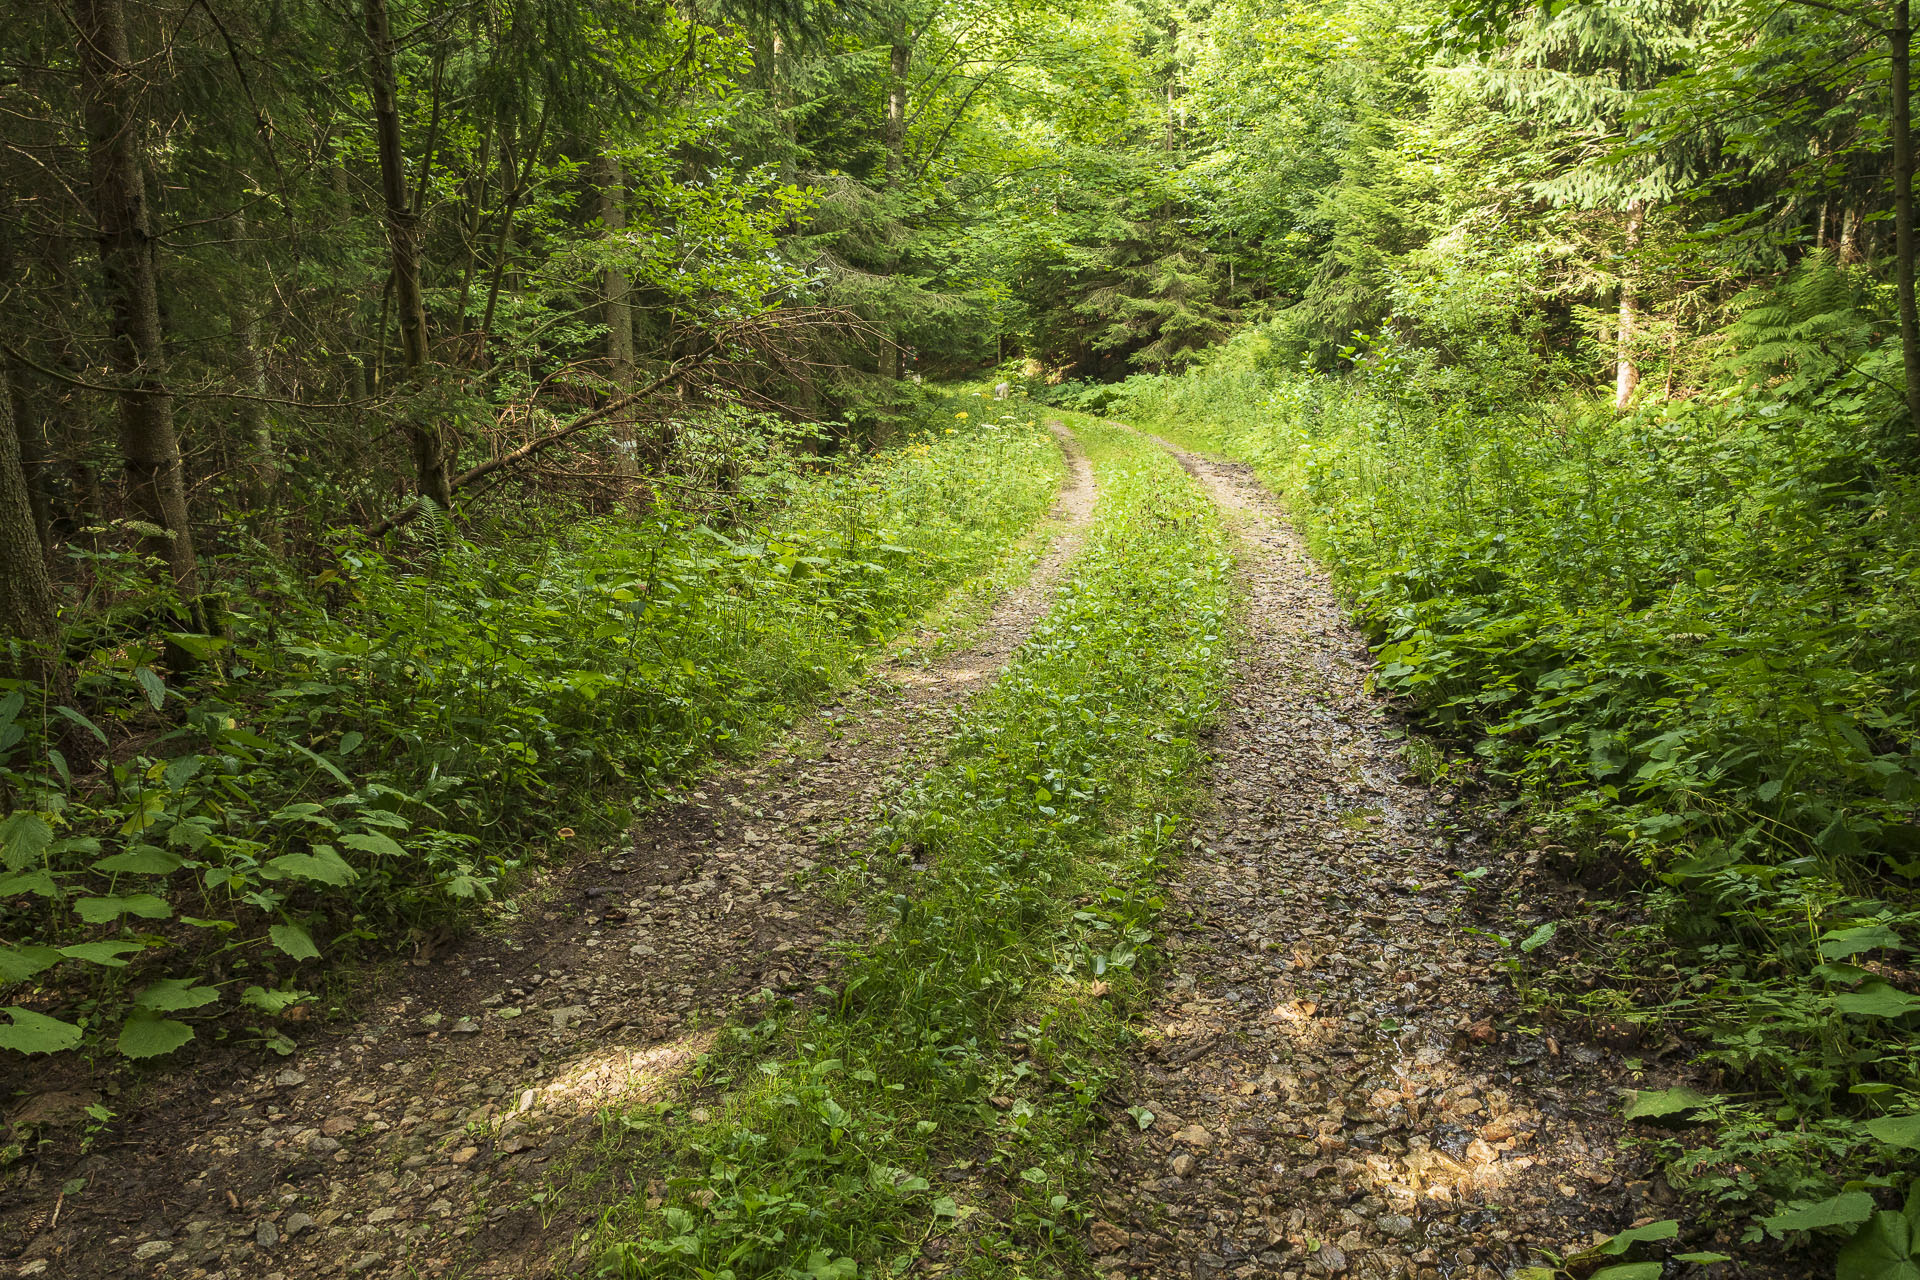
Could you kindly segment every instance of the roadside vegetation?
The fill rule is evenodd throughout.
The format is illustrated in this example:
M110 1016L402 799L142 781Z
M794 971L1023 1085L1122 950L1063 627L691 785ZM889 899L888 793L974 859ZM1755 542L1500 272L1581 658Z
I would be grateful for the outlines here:
M0 697L0 765L8 934L0 955L12 1007L0 1043L19 1053L88 1047L142 1059L175 1050L205 1027L290 1052L284 1015L312 999L319 964L384 953L413 932L476 920L518 867L537 862L571 836L597 838L715 753L745 751L812 697L853 677L874 650L957 583L992 570L1050 503L1063 472L1057 443L1029 419L954 408L987 403L969 395L929 399L909 440L882 455L817 459L772 433L722 441L739 469L725 502L700 512L657 499L646 511L591 517L565 501L523 506L510 544L482 545L439 512L414 523L399 555L342 531L331 568L310 583L256 564L233 579L219 636L165 636L196 651L196 678L186 687L164 675L162 642L100 628L78 635L73 705L20 689ZM101 771L82 770L73 742L111 756ZM139 571L106 560L101 576Z
M1189 445L1253 462L1332 570L1374 643L1378 681L1457 757L1422 760L1447 785L1487 786L1523 848L1576 852L1598 894L1579 918L1528 940L1555 980L1532 991L1578 1025L1626 1041L1648 1062L1672 1030L1687 1036L1699 1088L1644 1091L1629 1104L1677 1184L1708 1214L1757 1218L1750 1232L1869 1223L1875 1186L1903 1191L1920 1132L1920 1060L1913 1054L1913 947L1920 942L1920 852L1914 748L1920 692L1920 491L1898 445L1879 434L1878 364L1860 368L1795 348L1790 333L1867 325L1855 276L1815 258L1782 297L1757 299L1727 331L1720 372L1701 394L1618 414L1609 403L1560 391L1562 370L1510 335L1517 319L1495 291L1456 290L1440 315L1405 300L1404 319L1467 359L1385 333L1350 350L1351 371L1332 376L1273 367L1255 334L1186 375L1127 382L1113 410Z
M1077 1259L1087 1183L1081 1156L1153 956L1160 881L1178 854L1200 759L1195 737L1213 715L1224 679L1233 592L1223 534L1209 503L1167 454L1133 434L1085 421L1077 426L1100 483L1101 501L1072 579L993 689L971 708L945 762L902 801L859 877L873 908L868 940L849 947L831 984L801 1004L776 999L724 1031L685 1098L607 1119L628 1153L660 1177L610 1214L602 1232L602 1273L637 1276L832 1277L885 1274L917 1257L942 1256L961 1274L1062 1274Z

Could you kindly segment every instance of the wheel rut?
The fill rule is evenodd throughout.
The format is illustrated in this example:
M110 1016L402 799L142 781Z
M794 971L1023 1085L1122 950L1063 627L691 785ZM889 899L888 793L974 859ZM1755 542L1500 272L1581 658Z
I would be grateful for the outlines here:
M1611 1086L1621 1072L1611 1056L1527 1026L1497 963L1508 953L1473 932L1473 889L1456 876L1493 856L1407 768L1368 680L1369 650L1344 617L1329 583L1248 468L1186 454L1162 440L1236 524L1247 600L1245 634L1214 740L1210 811L1203 815L1163 919L1172 964L1132 1057L1130 1097L1117 1102L1094 1166L1098 1214L1087 1236L1096 1271L1105 1277L1326 1277L1500 1280L1547 1248L1561 1253L1662 1211L1665 1184L1644 1177L1620 1147Z
M715 768L677 798L642 815L618 845L566 861L525 894L518 926L443 944L421 938L413 961L371 993L352 1025L313 1033L287 1063L217 1079L176 1078L156 1085L110 1143L29 1188L32 1200L0 1212L0 1240L21 1276L300 1280L307 1277L538 1276L567 1271L596 1205L562 1196L558 1213L531 1198L570 1170L572 1156L600 1139L602 1105L665 1094L707 1046L714 1028L767 995L803 996L830 974L836 945L859 936L862 918L833 876L857 857L887 797L937 762L958 714L992 679L1048 609L1079 546L1096 498L1092 472L1070 431L1051 421L1069 472L1047 524L1048 546L1024 584L1000 598L970 644L922 666L893 661L748 763ZM645 1169L606 1170L617 1190L646 1184ZM74 1178L86 1179L83 1194L58 1194Z

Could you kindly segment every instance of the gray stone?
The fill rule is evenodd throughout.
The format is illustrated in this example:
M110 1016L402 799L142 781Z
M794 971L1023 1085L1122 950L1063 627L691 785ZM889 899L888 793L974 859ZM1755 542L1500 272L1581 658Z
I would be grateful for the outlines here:
M1310 1255L1307 1261L1307 1269L1313 1274L1323 1276L1332 1276L1345 1270L1347 1265L1346 1257L1340 1248L1331 1244L1323 1244L1321 1248Z
M257 1225L254 1234L256 1243L260 1248L267 1249L271 1248L278 1244L280 1239L280 1233L272 1222L262 1219Z

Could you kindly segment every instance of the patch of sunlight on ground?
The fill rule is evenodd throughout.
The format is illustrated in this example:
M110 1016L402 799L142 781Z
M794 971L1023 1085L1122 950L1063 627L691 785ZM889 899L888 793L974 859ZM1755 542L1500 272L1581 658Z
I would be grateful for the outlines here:
M643 1049L612 1047L576 1060L541 1089L541 1104L550 1110L580 1115L604 1106L651 1102L662 1096L714 1043L718 1032L709 1028Z

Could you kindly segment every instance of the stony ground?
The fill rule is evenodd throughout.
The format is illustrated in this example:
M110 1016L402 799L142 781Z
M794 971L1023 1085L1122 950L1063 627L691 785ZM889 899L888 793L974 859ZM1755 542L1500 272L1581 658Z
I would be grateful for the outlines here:
M589 1201L552 1214L535 1198L599 1139L598 1103L669 1086L703 1049L710 1029L766 993L809 992L833 962L833 945L861 927L835 882L887 795L931 766L966 700L988 685L1049 605L1093 508L1093 477L1071 436L1057 427L1071 470L1052 517L1050 545L1024 586L1007 594L961 648L927 664L895 663L746 766L718 769L677 801L645 815L621 845L572 861L540 886L520 928L419 954L348 1028L316 1031L287 1063L237 1077L163 1081L114 1135L66 1168L41 1172L17 1204L0 1208L0 1250L17 1276L296 1280L321 1276L538 1276L567 1268Z
M1368 690L1366 645L1345 621L1327 582L1246 468L1183 455L1181 460L1238 522L1249 601L1246 637L1215 743L1214 806L1169 901L1170 981L1151 1012L1134 1069L1133 1113L1114 1108L1112 1139L1098 1157L1102 1215L1088 1233L1098 1272L1109 1277L1325 1277L1505 1280L1512 1268L1663 1212L1664 1184L1644 1178L1617 1144L1615 1068L1597 1052L1524 1027L1498 963L1506 953L1469 931L1471 887L1454 874L1491 860L1451 818L1449 804L1408 775L1378 698Z

